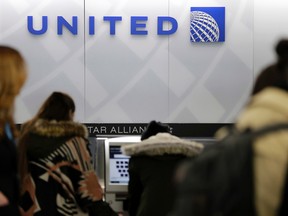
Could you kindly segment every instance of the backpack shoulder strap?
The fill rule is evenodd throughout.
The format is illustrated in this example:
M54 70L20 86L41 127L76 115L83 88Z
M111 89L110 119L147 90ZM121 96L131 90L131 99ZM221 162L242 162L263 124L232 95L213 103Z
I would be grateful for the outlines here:
M280 124L275 124L263 127L263 128L257 130L252 132L253 136L257 137L268 133L280 130L288 129L288 124L286 123L278 123Z
M277 123L279 124L274 124L262 127L262 128L255 130L250 129L252 128L247 128L246 130L242 131L237 130L234 124L229 127L228 129L228 133L227 137L224 138L224 140L231 137L239 139L239 138L244 137L249 137L253 140L258 137L265 135L271 132L274 132L280 130L288 130L288 123Z

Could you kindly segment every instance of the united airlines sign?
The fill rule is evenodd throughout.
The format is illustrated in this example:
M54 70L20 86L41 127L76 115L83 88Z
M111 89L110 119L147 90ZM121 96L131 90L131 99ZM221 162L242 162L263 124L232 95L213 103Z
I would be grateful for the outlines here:
M225 7L190 7L190 38L191 42L221 42L225 41ZM178 29L178 22L174 17L168 16L157 16L157 35L166 35L168 36L176 33ZM78 35L78 16L73 16L68 19L62 16L57 16L57 35L63 35L64 28L73 35ZM150 33L147 29L148 16L131 16L129 21L130 23L130 35L149 35ZM32 16L27 16L27 28L29 33L33 35L43 35L48 31L49 25L49 16L41 16L41 27L35 28L34 24L35 18ZM123 20L122 16L104 16L102 21L109 24L109 35L117 35L117 24L127 20ZM96 20L94 16L88 16L88 35L94 35L97 33L96 24Z

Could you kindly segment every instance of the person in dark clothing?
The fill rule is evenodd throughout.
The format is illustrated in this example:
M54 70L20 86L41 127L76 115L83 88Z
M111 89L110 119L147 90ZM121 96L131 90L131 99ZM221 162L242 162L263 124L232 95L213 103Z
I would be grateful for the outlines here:
M142 135L140 143L124 145L122 148L124 154L131 156L129 163L129 180L128 191L129 213L130 216L165 216L170 210L173 205L175 196L175 173L177 166L186 159L194 157L200 153L203 147L202 144L182 139L172 135L168 126L152 120Z
M14 101L26 79L27 73L24 59L18 51L13 48L5 46L0 46L0 216L17 216L20 214L18 208L19 187L18 183L17 160L16 148L14 139L17 134L17 131L14 125L13 111Z

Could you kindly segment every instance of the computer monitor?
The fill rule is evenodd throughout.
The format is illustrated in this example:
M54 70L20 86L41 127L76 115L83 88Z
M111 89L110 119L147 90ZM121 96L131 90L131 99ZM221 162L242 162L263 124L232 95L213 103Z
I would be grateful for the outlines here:
M140 136L123 136L125 137L110 138L105 140L105 191L109 193L126 192L128 191L129 176L128 171L129 156L122 154L121 150L121 146L128 144L140 142Z

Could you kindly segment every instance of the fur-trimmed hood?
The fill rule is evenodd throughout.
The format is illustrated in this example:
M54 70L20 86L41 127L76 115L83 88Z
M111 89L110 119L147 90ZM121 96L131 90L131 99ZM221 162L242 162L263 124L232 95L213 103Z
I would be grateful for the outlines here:
M179 154L191 157L197 155L201 152L203 148L203 144L197 142L181 139L168 133L159 133L154 136L152 136L145 140L139 143L130 144L124 145L121 148L123 154L131 156L137 155L160 156L166 154Z
M36 121L34 125L30 130L31 133L36 134L40 136L53 137L77 136L83 137L84 138L88 138L88 131L86 127L82 124L76 122L70 121L56 121L54 120L50 121L42 119L40 119Z

